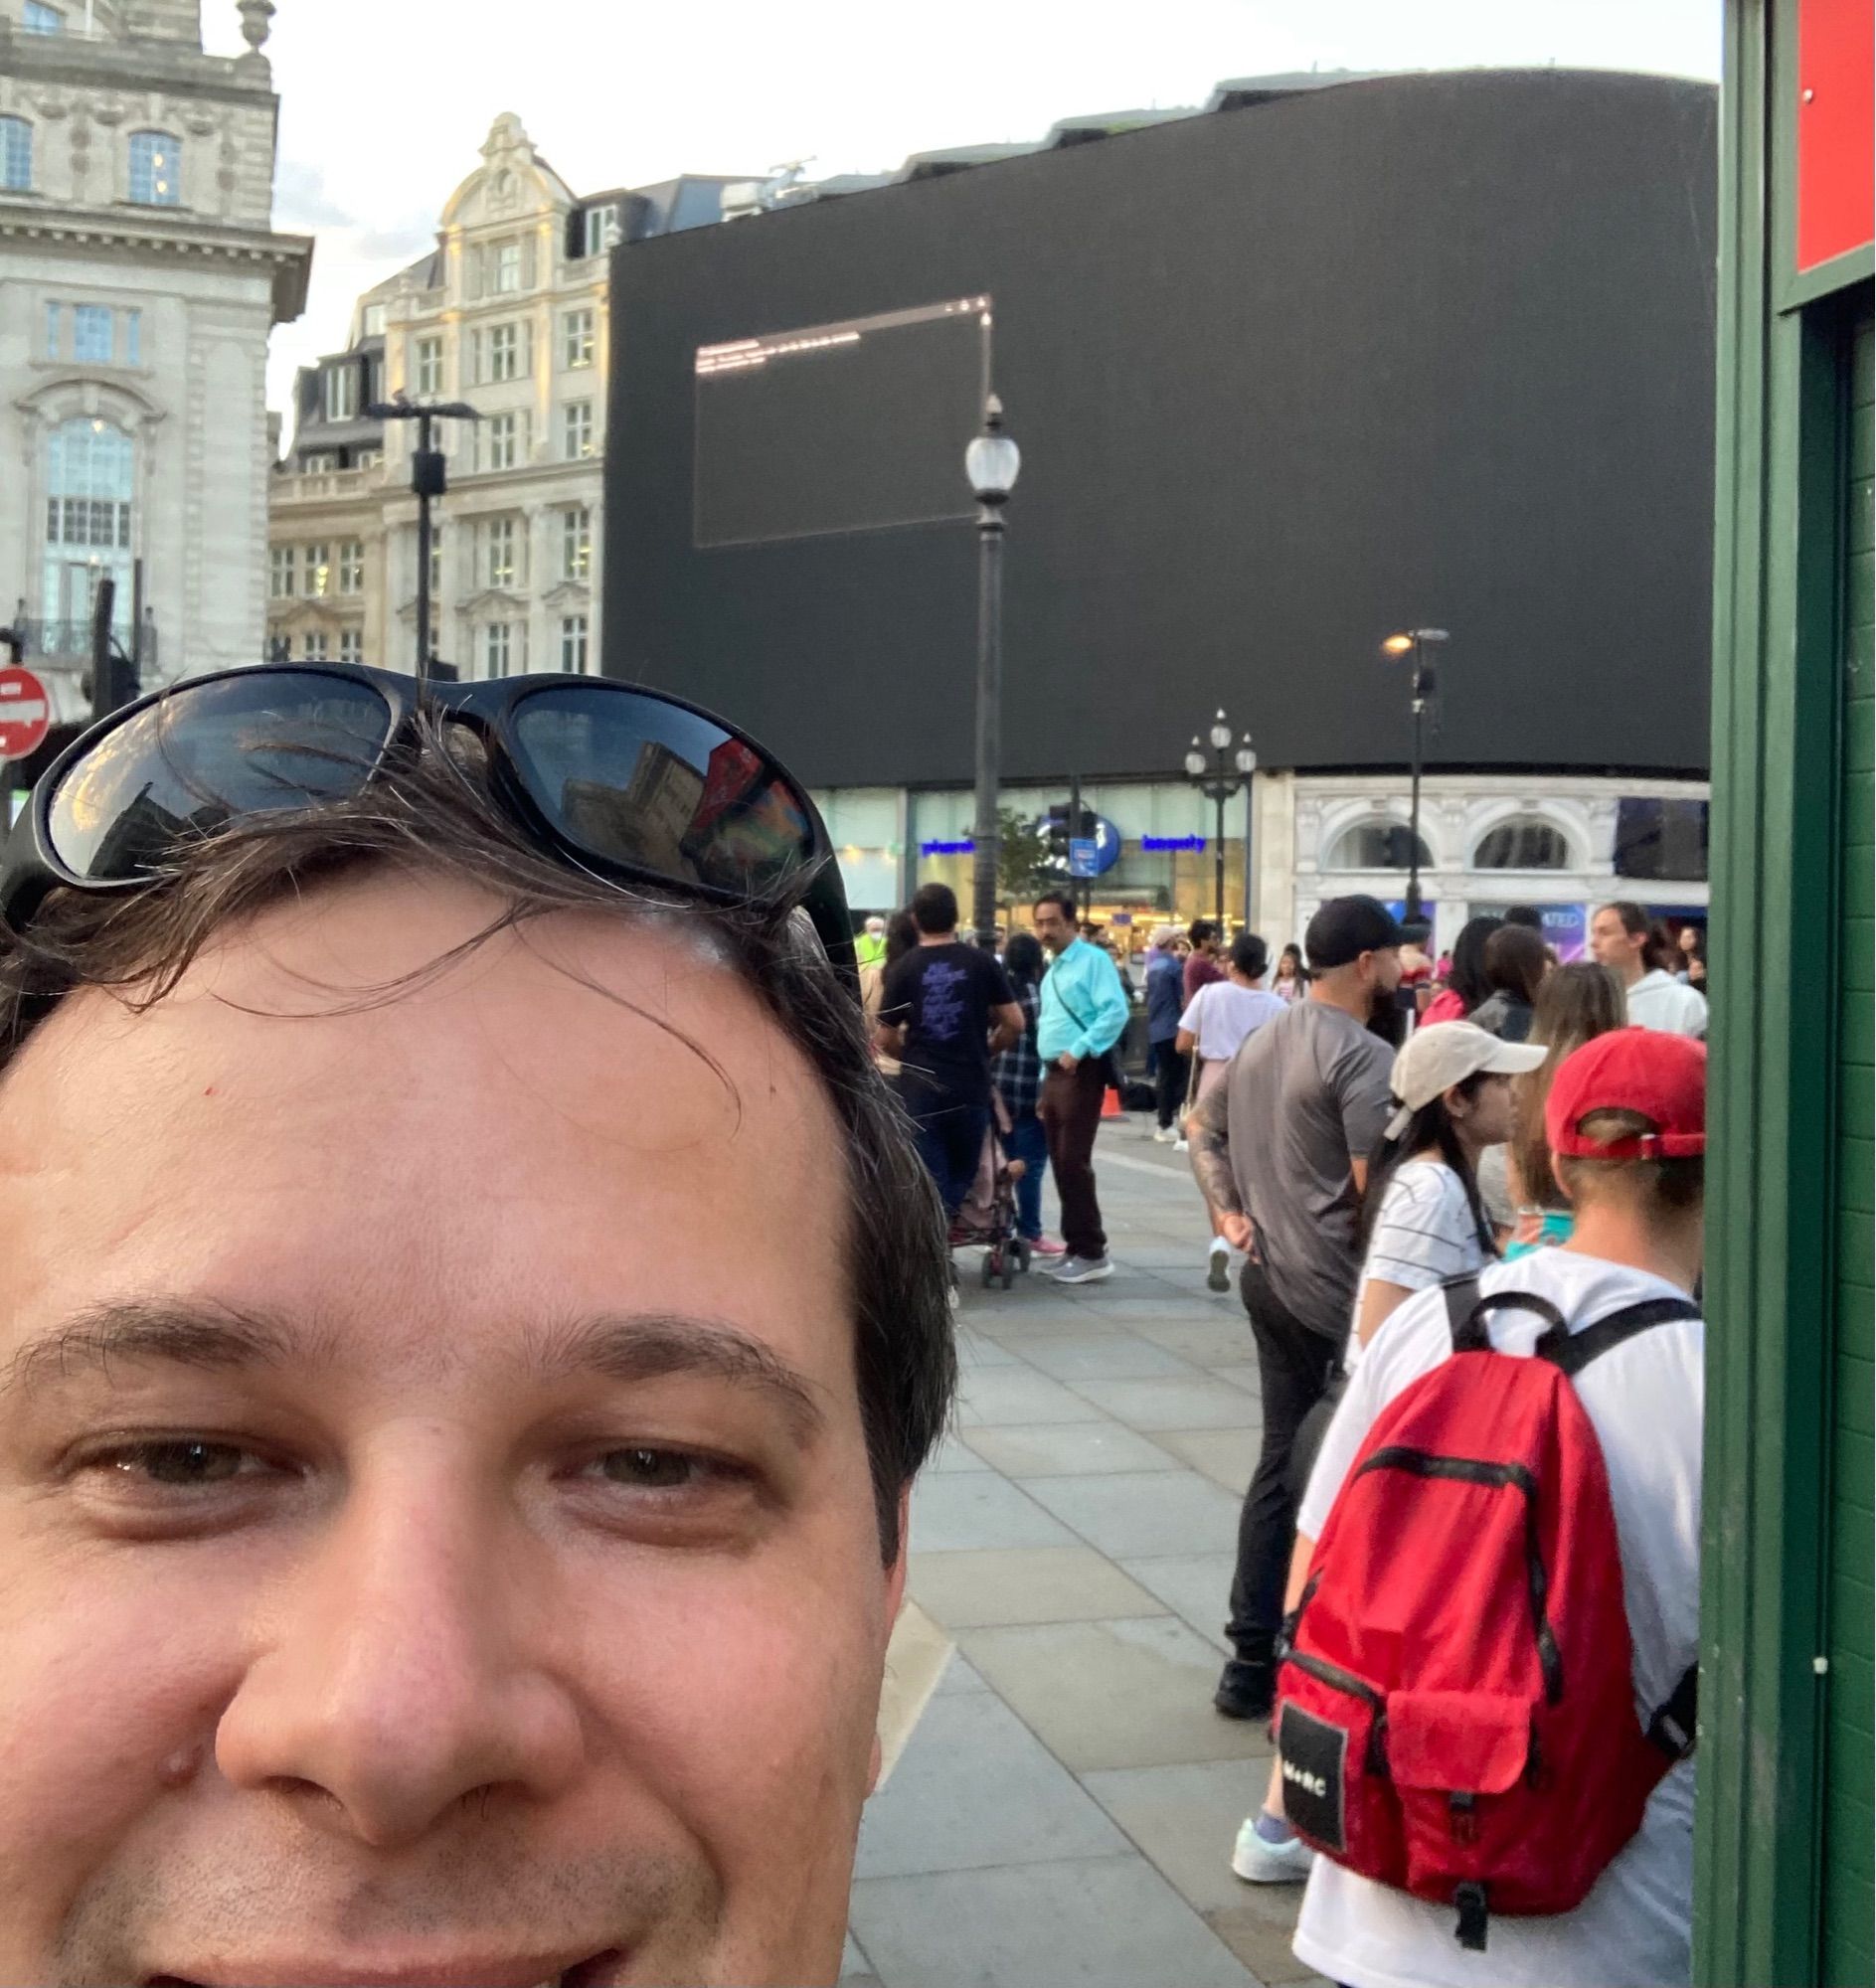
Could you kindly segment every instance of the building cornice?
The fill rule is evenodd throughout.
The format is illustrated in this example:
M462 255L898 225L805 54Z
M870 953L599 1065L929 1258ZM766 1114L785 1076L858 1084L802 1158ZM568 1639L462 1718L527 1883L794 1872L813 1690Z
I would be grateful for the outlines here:
M0 202L0 243L36 244L110 251L130 250L146 258L200 259L204 261L267 266L271 273L273 323L297 319L304 309L313 250L313 238L211 223L167 225L143 209L87 209L69 205L43 206L16 199Z

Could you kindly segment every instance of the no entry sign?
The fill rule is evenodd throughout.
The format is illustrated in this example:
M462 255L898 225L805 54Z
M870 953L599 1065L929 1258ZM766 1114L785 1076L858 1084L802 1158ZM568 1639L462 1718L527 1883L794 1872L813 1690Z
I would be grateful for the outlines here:
M29 755L45 741L50 725L50 702L45 685L31 672L23 667L0 668L0 759L16 759Z

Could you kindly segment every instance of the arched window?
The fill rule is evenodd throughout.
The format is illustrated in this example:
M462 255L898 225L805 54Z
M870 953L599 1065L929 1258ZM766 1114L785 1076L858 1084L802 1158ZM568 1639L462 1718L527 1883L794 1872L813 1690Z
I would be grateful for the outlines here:
M16 115L0 116L0 188L9 191L30 191L33 184L33 127L29 121Z
M159 130L142 130L131 133L129 141L129 198L133 203L165 207L180 205L181 175L181 140L173 134Z
M1407 826L1396 822L1360 822L1348 828L1338 837L1330 853L1326 868L1339 871L1364 871L1409 870L1412 865L1414 843ZM1419 868L1432 869L1432 856L1423 838L1418 845Z
M102 419L75 418L53 430L46 442L45 483L47 501L43 567L43 611L48 619L71 624L68 634L87 623L98 581L107 575L116 581L116 617L127 630L131 616L132 517L135 449L130 435Z
M1551 871L1570 868L1570 847L1562 832L1537 816L1517 817L1493 828L1481 839L1472 862L1475 870Z

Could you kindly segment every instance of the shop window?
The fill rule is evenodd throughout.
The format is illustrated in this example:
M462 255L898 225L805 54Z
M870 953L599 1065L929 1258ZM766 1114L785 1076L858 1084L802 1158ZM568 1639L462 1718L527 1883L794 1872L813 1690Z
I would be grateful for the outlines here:
M1624 798L1619 802L1615 860L1616 875L1638 880L1699 882L1708 879L1709 804L1704 800L1657 798Z
M1412 868L1415 843L1406 824L1392 822L1360 822L1343 831L1331 849L1325 868L1337 871L1406 871ZM1433 859L1423 837L1418 844L1418 864L1424 870L1433 868Z
M1551 824L1537 817L1519 817L1495 826L1480 840L1471 867L1480 870L1549 871L1570 869L1570 849L1566 836Z

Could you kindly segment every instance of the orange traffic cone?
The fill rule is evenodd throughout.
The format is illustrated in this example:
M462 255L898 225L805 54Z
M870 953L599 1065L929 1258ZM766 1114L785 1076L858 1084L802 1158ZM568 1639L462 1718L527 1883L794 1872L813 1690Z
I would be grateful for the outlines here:
M1103 1119L1118 1117L1122 1115L1122 1107L1119 1092L1114 1086L1109 1086L1105 1091L1101 1115Z

